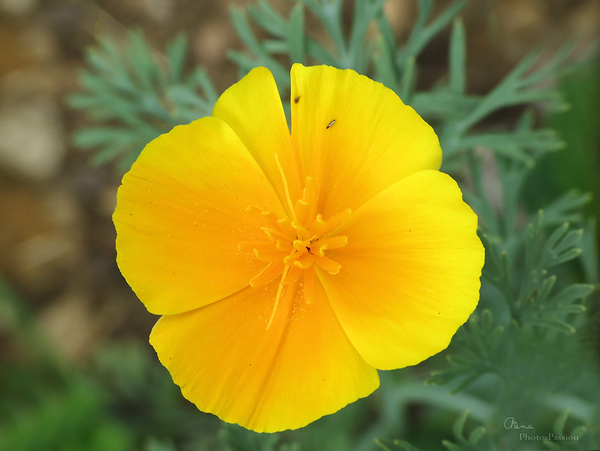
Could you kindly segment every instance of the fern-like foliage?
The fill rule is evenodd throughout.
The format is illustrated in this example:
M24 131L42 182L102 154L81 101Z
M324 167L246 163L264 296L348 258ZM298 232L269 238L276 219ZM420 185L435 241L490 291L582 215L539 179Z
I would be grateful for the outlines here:
M282 93L290 87L289 68L294 62L324 64L340 68L350 68L369 75L394 90L436 128L444 150L445 168L451 171L463 164L459 158L474 147L483 146L511 159L533 164L532 153L559 149L564 145L552 130L520 127L513 131L489 133L473 132L474 126L499 109L544 100L559 108L566 108L559 92L552 88L540 87L540 83L553 77L569 55L571 46L567 46L541 69L531 70L539 55L535 52L526 58L495 88L483 97L466 93L466 33L458 15L467 1L456 1L434 19L430 18L434 0L421 0L415 25L406 43L398 47L390 22L383 10L384 0L356 0L350 33L344 33L342 0L299 0L286 19L264 0L245 8L233 6L231 10L232 22L247 51L229 51L229 57L238 66L240 77L258 65L270 68ZM92 161L101 165L119 158L119 169L126 171L146 143L175 126L210 114L218 95L206 72L199 67L185 76L186 39L180 36L169 45L164 53L154 52L145 41L141 32L132 32L122 51L109 39L100 39L97 47L90 50L88 57L89 68L79 78L84 91L70 97L71 107L86 110L94 121L106 124L81 130L73 137L77 147L98 149ZM416 57L445 27L453 23L449 53L449 71L447 80L441 80L432 91L418 92L414 90L418 74ZM317 19L329 41L324 43L308 35L306 29L306 10ZM260 40L253 30L251 20L269 37ZM289 102L284 98L284 108L289 112ZM377 33L371 33L375 24Z
M94 121L103 124L82 129L75 133L73 140L76 145L83 148L93 148L97 150L92 160L94 164L103 165L115 159L119 161L118 168L122 171L128 170L146 143L177 125L188 123L200 117L210 115L218 95L206 72L200 68L196 68L189 75L185 74L187 39L181 35L173 41L162 55L154 53L139 31L132 31L122 51L111 39L100 39L98 47L90 50L87 57L89 69L81 74L80 81L84 91L69 96L69 103L72 108L85 110Z

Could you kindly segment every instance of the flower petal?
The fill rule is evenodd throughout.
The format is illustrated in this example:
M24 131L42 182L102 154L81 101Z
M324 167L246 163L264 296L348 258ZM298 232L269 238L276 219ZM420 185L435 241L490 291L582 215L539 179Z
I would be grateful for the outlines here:
M321 281L331 305L350 340L364 359L378 369L392 369L416 364L446 348L459 326L465 322L478 303L480 283L479 279L484 260L484 249L476 234L477 217L462 200L460 189L448 175L427 169L414 174L399 181L363 205L335 232L348 236L348 244L343 248L330 251L329 257L341 264L341 271L335 276L319 270L316 274Z
M173 314L191 310L226 297L246 287L265 265L250 255L239 251L238 246L241 242L265 239L259 223L246 209L253 206L284 214L280 202L261 170L233 131L220 119L207 117L186 125L177 127L148 144L123 180L117 196L117 206L113 218L117 232L117 262L122 273L140 299L153 314Z
M274 79L270 71L263 67L258 67L249 72L244 78L226 90L220 97L213 110L213 116L223 119L234 130L263 170L282 200L286 198L284 183L275 158L276 153L286 177L292 198L295 199L301 196L301 186L296 157L292 151L290 134L280 96Z
M296 63L291 70L291 83L292 139L294 147L301 157L303 176L311 176L316 179L320 194L319 211L326 218L346 208L354 210L381 191L406 176L422 169L439 169L441 162L441 151L437 137L431 127L410 107L405 105L393 91L351 70L339 70L328 66L305 67Z
M271 325L267 325L274 303L279 281L275 281L263 287L246 289L226 299L194 311L172 316L163 316L154 327L150 339L161 361L167 368L187 399L195 403L200 410L213 413L225 421L236 423L259 432L271 432L302 427L324 415L335 412L349 403L374 391L379 383L377 371L365 363L350 343L333 313L321 287L317 283L311 294L311 303L305 301L298 282L287 285Z

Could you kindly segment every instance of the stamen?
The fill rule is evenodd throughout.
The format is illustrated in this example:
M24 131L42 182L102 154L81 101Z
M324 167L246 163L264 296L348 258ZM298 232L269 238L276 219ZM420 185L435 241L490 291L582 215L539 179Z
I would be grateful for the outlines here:
M289 191L288 183L281 165L277 153L274 153L275 157L276 163L281 175L284 187L286 198L292 217L294 221L298 222L298 218L296 217L296 213L291 198Z
M271 262L256 276L250 280L249 285L254 288L262 286L266 284L283 271L290 267L283 264L283 262Z
M283 273L282 278L279 284L274 306L269 320L267 326L267 330L269 329L273 321L275 313L279 304L283 290L284 286L284 282L283 282L287 275L289 271L290 267L286 265L284 270Z
M326 229L324 233L328 233L341 225L351 216L351 209L348 208L335 215L328 220Z
M286 256L286 252L275 248L271 244L271 248L267 249L254 249L254 253L256 257L259 261L268 262L272 262L280 260Z
M271 212L267 212L255 207L249 207L248 211L260 221L260 227L267 237L267 241L243 242L237 246L241 252L253 253L258 260L266 262L266 267L249 282L252 287L259 287L271 282L276 276L280 277L274 304L267 325L268 330L274 320L277 310L282 303L297 302L294 298L301 288L304 300L308 305L315 300L317 279L315 265L333 275L338 274L342 265L326 255L326 251L342 248L348 244L348 236L336 234L335 230L351 216L351 210L347 209L326 220L318 212L318 194L317 185L314 178L307 176L301 199L293 205L288 183L279 158L275 153L275 160L281 176L289 213L282 218ZM332 231L336 236L329 236Z
M293 247L289 240L286 241L282 240L277 240L276 243L276 248L279 250L285 251L289 253L292 249Z
M314 218L317 212L317 206L318 198L317 187L315 179L312 177L307 176L305 180L305 187L303 191L303 196L302 200L297 202L297 207L301 202L304 212L303 210L304 215L302 215L297 210L297 215L301 223L306 223L312 218Z
M314 262L320 267L329 273L333 275L338 274L340 270L342 265L331 259L325 256L316 256Z
M319 236L323 235L327 230L327 222L323 220L323 218L321 214L317 214L315 219L310 227L310 230L314 235Z
M303 280L304 286L304 299L307 304L311 304L314 300L315 294L315 282L316 284L315 276L315 272L314 268L309 268L304 271L304 276Z
M300 223L304 223L311 217L310 215L311 205L303 200L298 200L295 205L295 209L297 217Z
M290 268L290 269L285 279L282 280L282 283L288 285L298 280L302 274L304 270L296 265L292 265L288 267Z
M301 240L309 240L312 235L301 223L295 221L291 224L296 232L296 234L297 238Z
M262 216L261 215L265 212L259 208L255 206L250 206L246 208L246 212L247 212L253 216L258 220L260 221L262 220Z
M292 263L294 266L299 268L303 270L307 269L311 267L314 261L314 256L310 254L304 254L304 257L295 261Z
M347 236L343 235L332 237L327 237L319 239L316 245L316 253L321 256L323 256L325 250L338 249L344 247L348 244L348 240Z
M280 231L280 229L273 229L265 227L262 227L262 228L266 234L271 240L275 241L282 240L286 240L293 239L293 236L291 239L290 236L285 234Z
M272 235L278 238L289 239L293 239L295 236L295 232L288 219L279 219L274 213L270 212L263 212L261 215L261 223L263 224L262 229L266 231Z

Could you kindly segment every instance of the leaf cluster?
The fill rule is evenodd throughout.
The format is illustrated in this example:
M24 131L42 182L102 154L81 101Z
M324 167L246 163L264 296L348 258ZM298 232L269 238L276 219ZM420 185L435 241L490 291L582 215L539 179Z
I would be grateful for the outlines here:
M482 441L487 433L483 426L478 426L467 433L465 430L465 424L469 415L469 411L465 410L456 419L452 427L452 432L455 442L446 439L442 440L442 445L449 451L478 451L482 449ZM394 449L406 451L419 451L421 450L404 440L397 439L392 442ZM393 449L385 445L382 440L376 440L376 444L385 451L393 451Z
M576 450L583 450L596 449L599 443L592 438L588 432L588 428L582 424L572 427L570 431L567 431L566 426L568 418L571 413L571 409L565 409L556 419L553 425L553 431L554 437L560 437L565 439L559 440L544 440L544 445L551 450L561 450L565 449Z
M284 443L277 447L280 437L276 434L265 434L255 433L233 424L223 424L219 434L220 441L225 445L225 451L301 451L299 443Z
M296 4L287 21L265 1L261 0L256 6L248 6L248 12L258 26L270 36L262 41L254 34L244 10L236 8L232 10L233 24L252 56L239 52L229 53L244 74L258 65L264 65L272 71L279 86L285 90L289 85L289 70L276 58L284 55L293 63L316 62L368 74L397 92L402 99L436 127L444 152L445 166L450 169L461 164L456 157L475 147L486 147L501 155L532 165L534 161L530 153L561 149L564 145L551 129L536 130L525 126L516 131L488 133L474 132L474 128L492 114L504 108L544 101L557 110L568 108L559 91L539 84L557 76L559 71L566 71L565 63L571 52L573 44L567 45L542 67L534 70L534 66L539 59L541 51L533 52L521 61L494 89L482 97L466 93L467 80L466 59L466 35L463 23L458 15L466 5L467 1L456 1L432 20L433 0L420 0L417 19L406 43L399 45L383 8L384 2L379 0L359 0L355 2L352 23L349 32L345 34L341 0L328 1L302 0ZM449 52L449 70L447 79L439 82L430 90L416 91L418 76L417 56L450 24L452 24ZM302 26L304 22L304 6L316 17L327 36L331 50L305 34ZM376 32L368 33L372 26L376 25Z
M325 64L340 68L350 68L369 75L394 90L436 128L443 148L446 171L459 168L465 153L476 147L485 147L510 159L533 164L531 152L560 149L563 144L552 130L524 127L508 132L473 132L474 127L499 109L544 100L559 108L567 108L556 89L541 87L540 83L553 77L569 55L571 46L567 46L542 68L533 70L540 52L530 54L486 96L467 94L466 37L463 23L458 15L466 4L465 0L455 2L432 20L433 0L420 0L417 21L404 45L397 44L390 22L383 9L384 0L359 0L355 2L350 31L345 33L343 0L298 0L285 18L265 0L259 1L244 8L233 6L231 10L232 24L248 51L229 51L229 58L239 67L240 77L258 65L270 68L282 93L290 87L289 66L294 63ZM71 107L86 110L96 122L104 122L104 126L84 128L75 134L74 141L78 147L99 149L93 158L95 164L105 164L118 157L120 170L128 169L146 143L173 127L210 114L218 96L214 86L203 69L196 67L189 76L185 76L186 39L180 36L169 45L163 54L153 51L140 32L132 32L122 51L107 37L88 53L88 68L79 79L84 91L69 97ZM427 91L415 91L418 78L417 56L452 22L448 77ZM326 43L307 34L306 11L310 12L325 33ZM252 25L259 28L266 38L258 37ZM289 103L284 100L284 106L289 112Z
M464 389L483 375L489 373L502 374L502 369L499 364L500 360L498 349L498 344L505 330L504 326L495 324L490 310L484 310L481 315L474 313L469 319L467 324L459 330L453 340L453 344L463 349L461 354L453 354L446 357L450 367L446 369L437 370L432 372L426 383L434 385L443 385L452 381L456 378L461 378L461 382L451 390L449 394L454 394Z
M71 108L85 110L94 121L105 125L88 127L77 131L72 138L77 147L99 149L92 159L93 163L99 165L105 164L115 159L119 160L118 169L127 171L147 143L177 125L188 123L202 116L210 115L218 95L213 84L204 69L196 68L188 75L184 75L188 40L182 35L173 40L167 47L164 54L155 54L140 31L131 31L123 51L111 39L100 39L97 47L91 48L86 58L90 68L83 72L79 79L83 91L72 95L67 99Z

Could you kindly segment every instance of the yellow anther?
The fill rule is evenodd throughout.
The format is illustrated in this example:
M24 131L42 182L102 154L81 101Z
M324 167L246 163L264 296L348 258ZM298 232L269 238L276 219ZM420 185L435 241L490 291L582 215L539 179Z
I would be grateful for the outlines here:
M267 330L274 320L277 309L283 298L293 297L299 288L293 285L304 275L302 283L305 302L310 303L314 300L316 282L314 265L331 274L338 274L342 265L327 256L326 251L342 248L349 243L346 235L329 235L350 217L351 211L347 209L326 220L317 211L317 189L315 179L307 177L302 199L298 200L293 208L288 185L279 158L275 155L277 166L281 174L291 218L281 218L271 212L265 212L255 207L248 208L249 212L260 221L261 229L265 232L266 240L257 242L241 242L237 248L242 252L253 253L258 260L266 262L267 266L249 282L252 287L259 287L271 282L276 276L281 276L271 314L267 324Z

